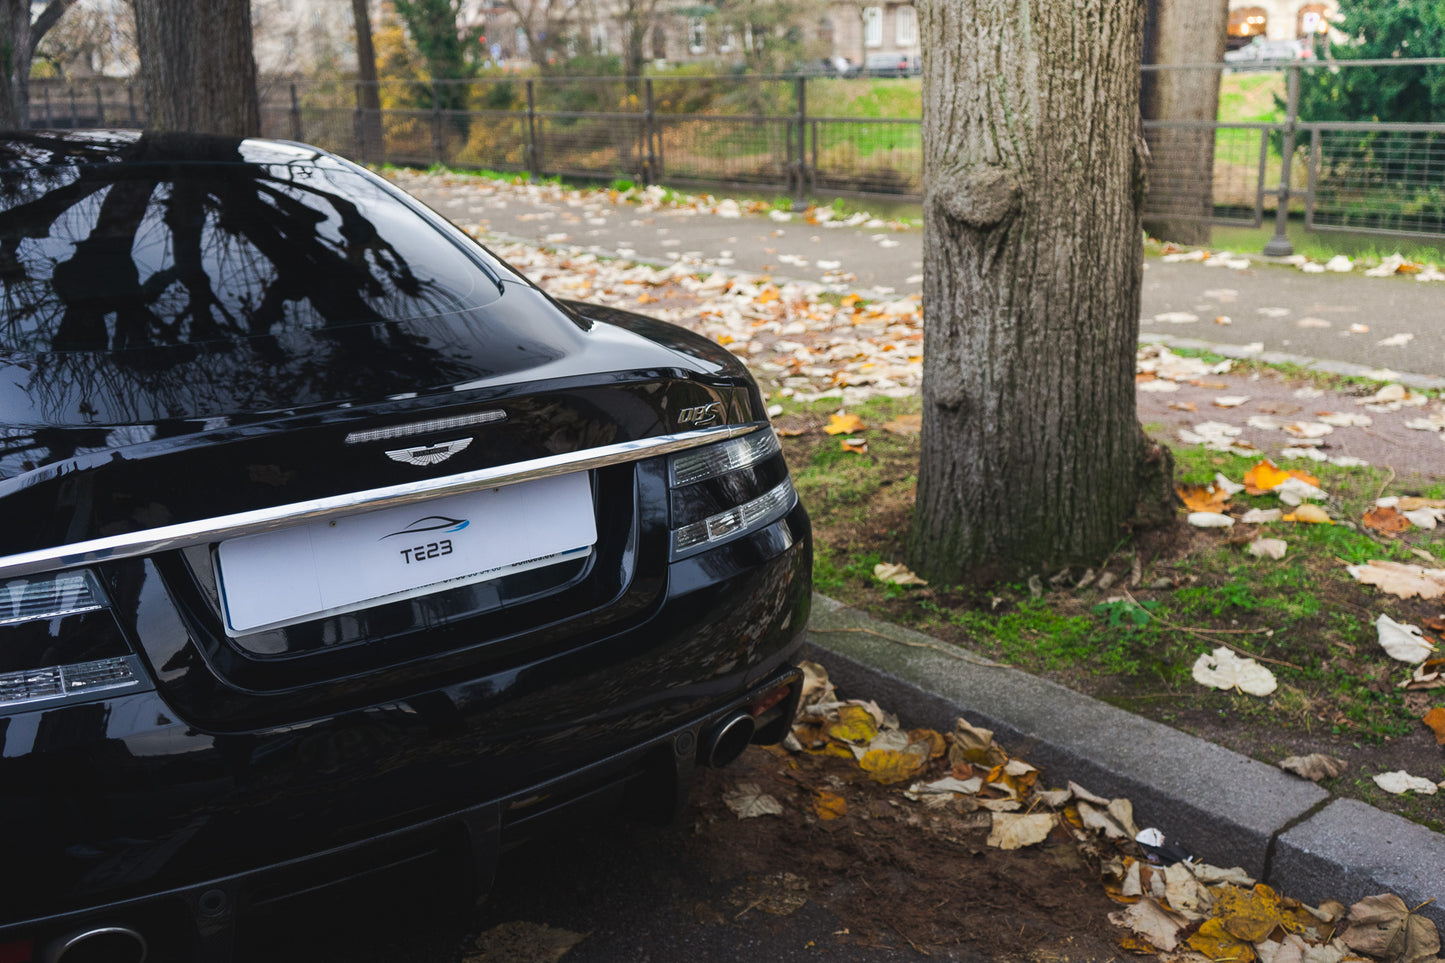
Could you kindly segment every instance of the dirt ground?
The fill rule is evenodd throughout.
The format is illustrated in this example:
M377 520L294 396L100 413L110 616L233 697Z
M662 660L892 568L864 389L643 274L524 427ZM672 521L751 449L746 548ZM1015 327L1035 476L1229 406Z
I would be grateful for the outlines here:
M832 963L912 963L928 959L1003 963L1101 963L1121 957L1127 932L1110 924L1107 914L1121 908L1105 895L1097 868L1061 830L1042 844L1009 852L987 845L989 814L932 811L902 796L902 786L879 786L851 761L753 747L726 769L700 771L688 807L674 825L661 828L614 821L519 850L503 867L496 891L464 943L461 963L650 963L820 960ZM743 786L780 802L782 813L741 819L729 808L724 797ZM832 806L847 811L830 821L820 818L813 805L823 791L840 798Z
M779 912L803 896L835 912L846 925L835 935L840 946L909 948L941 959L974 952L994 960L1111 960L1120 954L1117 939L1124 934L1106 919L1118 907L1105 896L1096 867L1088 865L1073 840L1059 833L1041 846L1007 852L987 845L991 814L928 810L902 796L901 787L882 787L849 761L753 749L726 771L708 773L698 792L695 844L727 872L750 880L730 898L749 912ZM752 783L784 804L783 815L740 820L722 803L722 792L741 783ZM846 802L846 814L826 822L813 813L813 804L820 790L834 793Z

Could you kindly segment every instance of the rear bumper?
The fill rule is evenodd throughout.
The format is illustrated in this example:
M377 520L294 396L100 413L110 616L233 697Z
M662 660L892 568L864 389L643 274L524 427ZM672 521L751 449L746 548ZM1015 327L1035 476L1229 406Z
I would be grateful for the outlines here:
M791 718L802 673L790 665L771 672L764 681L725 706L631 748L548 781L397 830L301 857L132 898L0 926L0 945L26 938L38 948L59 937L99 926L123 926L139 932L158 951L151 959L219 963L232 961L239 929L246 921L301 895L354 883L442 853L450 864L464 868L471 880L457 892L458 909L487 894L502 850L536 837L579 815L609 811L625 802L647 817L667 818L686 798L696 763L697 747L708 732L768 690L791 683L796 694L777 718Z
M130 925L144 933L182 934L177 959L227 960L236 930L252 912L288 897L434 852L461 853L479 892L487 890L498 851L580 805L585 811L627 796L665 816L685 795L703 734L790 674L810 600L811 538L805 511L800 508L753 535L670 566L666 599L649 617L625 631L522 665L367 708L284 727L238 733L210 733L182 721L156 691L0 719L0 821L15 833L0 880L0 946L23 938L43 942L87 924Z

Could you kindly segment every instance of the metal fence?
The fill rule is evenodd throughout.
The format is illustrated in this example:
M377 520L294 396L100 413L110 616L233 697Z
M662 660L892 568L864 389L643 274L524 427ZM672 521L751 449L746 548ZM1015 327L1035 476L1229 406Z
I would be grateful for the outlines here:
M923 192L921 119L817 115L809 111L809 88L857 81L818 78L696 77L630 79L611 77L383 83L376 93L381 109L368 111L360 85L309 86L262 84L263 134L309 142L367 162L464 167L642 183L727 185L803 196L813 191L918 199ZM1445 124L1336 123L1301 119L1298 108L1301 73L1310 69L1394 69L1414 65L1445 65L1442 60L1298 62L1277 65L1286 74L1284 118L1276 122L1147 121L1143 129L1152 153L1145 217L1259 227L1272 215L1277 227L1273 253L1288 253L1285 219L1293 212L1312 230L1445 238ZM120 83L80 89L39 83L32 88L31 121L33 126L134 126L144 119L136 89ZM1179 69L1217 76L1224 65L1192 65Z

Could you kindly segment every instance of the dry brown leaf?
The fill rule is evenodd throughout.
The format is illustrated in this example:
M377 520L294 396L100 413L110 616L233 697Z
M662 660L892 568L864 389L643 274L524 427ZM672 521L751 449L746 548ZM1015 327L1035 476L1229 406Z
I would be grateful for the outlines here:
M866 429L866 427L859 416L841 411L830 416L829 424L823 429L829 435L849 434Z
M970 763L991 766L1007 762L1007 756L994 741L993 731L972 726L963 717L956 720L955 729L949 736L951 744L949 751L949 759L957 775L961 764Z
M1145 939L1154 950L1172 951L1179 945L1181 933L1187 929L1188 923L1184 918L1166 908L1153 898L1144 898L1125 909L1110 914L1109 919L1117 925L1127 928Z
M529 961L529 963L556 963L564 958L573 948L590 934L573 932L560 928L518 920L501 923L479 934L473 943L472 950L462 957L462 963L484 963L497 960Z
M1221 645L1209 653L1200 654L1192 668L1192 676L1196 682L1209 687L1227 690L1234 690L1261 697L1271 694L1278 686L1277 680L1271 671L1253 659L1244 657Z
M836 702L836 692L825 667L816 662L804 660L797 663L803 674L803 682L799 708L810 706L821 702Z
M943 736L935 730L924 728L910 730L908 734L910 744L923 744L927 746L930 758L941 758L947 750L947 744Z
M1396 507L1400 512L1416 511L1423 508L1430 508L1434 509L1445 508L1445 500L1439 499L1429 499L1411 496L1401 496Z
M1412 526L1410 521L1394 508L1388 507L1377 507L1365 513L1362 519L1363 524L1368 528L1381 533L1391 535L1396 534L1409 530Z
M1019 814L994 812L987 844L1005 850L1014 850L1037 844L1046 839L1056 823L1056 816L1050 813L1034 814Z
M1423 663L1413 668L1411 678L1400 684L1400 688L1416 690L1425 690L1445 688L1445 659L1428 659Z
M1419 793L1423 795L1435 795L1439 788L1433 780L1411 775L1407 770L1396 770L1390 772L1378 773L1371 777L1376 785L1387 792L1398 795L1409 793Z
M1169 405L1171 409L1180 411L1193 412L1197 411L1197 404L1194 402L1174 402Z
M828 821L840 818L847 813L847 802L845 798L837 794L824 790L818 790L815 794L813 802L813 810L820 820Z
M1445 569L1425 569L1421 566L1382 560L1372 560L1362 565L1347 566L1350 575L1360 582L1373 585L1388 593L1404 598L1419 597L1423 599L1432 599L1445 595Z
M1129 799L1121 797L1110 801L1106 808L1081 800L1077 804L1078 812L1084 828L1102 832L1109 839L1134 839L1139 831L1133 820L1132 803Z
M1347 763L1343 760L1321 753L1315 753L1304 756L1289 756L1278 763L1280 768L1315 782L1338 777L1347 769Z
M757 784L749 782L738 783L735 788L723 795L723 802L741 819L754 818L766 815L780 815L783 811L782 805L773 797L763 792Z
M894 563L880 563L874 566L873 574L876 579L885 583L907 586L925 586L929 583L918 576L902 564Z
M1189 511L1195 512L1223 513L1230 505L1230 493L1212 482L1208 484L1181 484L1176 487L1176 491Z
M1439 935L1434 922L1413 912L1398 895L1387 894L1367 897L1351 906L1348 927L1341 938L1350 948L1389 963L1413 963L1436 955L1440 949Z
M922 425L922 414L906 414L882 425L885 430L898 435L917 435L921 433Z
M1434 734L1438 744L1445 746L1445 707L1434 707L1422 717L1422 721L1431 729Z

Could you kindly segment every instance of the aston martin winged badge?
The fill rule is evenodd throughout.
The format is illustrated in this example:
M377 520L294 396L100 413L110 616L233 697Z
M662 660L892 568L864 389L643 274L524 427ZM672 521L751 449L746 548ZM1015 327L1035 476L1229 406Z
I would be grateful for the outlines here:
M385 451L386 456L394 461L421 466L428 466L437 464L464 450L472 443L473 439L469 437L455 440L441 442L431 445Z

